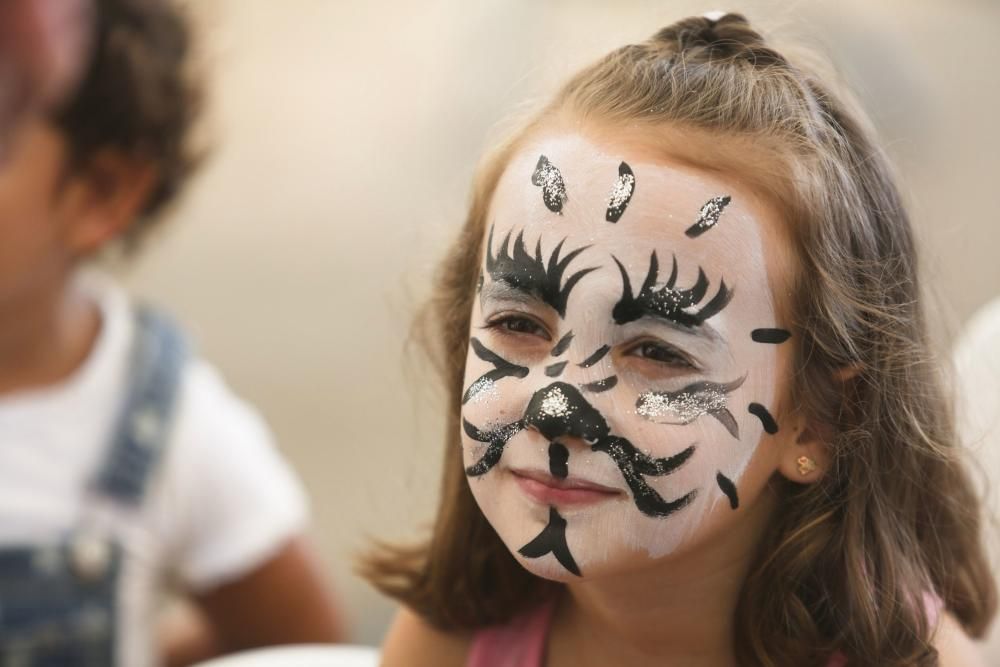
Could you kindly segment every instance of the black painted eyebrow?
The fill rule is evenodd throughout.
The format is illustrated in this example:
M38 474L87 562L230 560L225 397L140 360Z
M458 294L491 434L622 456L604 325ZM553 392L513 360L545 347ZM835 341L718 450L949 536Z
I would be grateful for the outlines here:
M511 237L512 231L508 232L494 256L493 249L493 226L491 226L488 237L485 261L486 271L494 282L502 282L515 289L536 297L554 309L561 317L565 317L566 305L570 294L578 281L598 267L591 267L575 272L563 283L563 276L570 263L589 246L582 246L560 257L565 238L554 248L547 261L543 259L540 238L536 243L534 255L530 254L525 247L522 230L515 239L511 248Z
M662 287L656 288L659 269L658 259L655 250L651 255L647 275L637 295L633 293L630 279L624 265L616 257L612 256L620 271L623 289L622 296L612 311L613 320L620 325L648 317L663 321L681 330L692 333L706 333L711 337L718 338L718 334L705 321L717 314L727 306L735 294L721 279L715 294L703 305L698 307L709 292L710 282L700 266L697 280L692 287L685 289L676 287L678 272L676 256L673 257L671 274Z

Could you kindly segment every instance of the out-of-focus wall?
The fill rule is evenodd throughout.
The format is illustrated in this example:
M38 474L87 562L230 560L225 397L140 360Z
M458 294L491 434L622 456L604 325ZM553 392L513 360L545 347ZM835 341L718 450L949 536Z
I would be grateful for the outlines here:
M369 539L415 536L432 515L441 457L439 407L435 387L405 343L415 306L426 292L429 271L460 223L473 168L495 125L529 98L541 96L570 71L618 45L644 38L676 18L715 9L715 2L456 0L337 2L330 0L199 0L190 4L202 37L201 69L207 72L210 94L206 132L215 149L162 236L124 276L134 290L169 307L192 329L202 352L219 366L233 386L261 409L312 495L318 544L353 622L356 641L378 642L393 608L351 574L351 558ZM1000 49L1000 4L989 0L786 2L749 1L733 7L760 25L831 56L871 112L902 172L925 249L929 281L943 296L943 307L930 312L957 325L1000 289L998 179L1000 172L1000 95L995 66Z

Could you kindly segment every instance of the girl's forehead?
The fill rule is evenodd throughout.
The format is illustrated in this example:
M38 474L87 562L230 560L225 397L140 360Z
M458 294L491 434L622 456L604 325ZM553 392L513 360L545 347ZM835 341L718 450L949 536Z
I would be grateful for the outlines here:
M631 144L599 143L577 132L542 136L516 151L495 190L488 219L496 238L523 233L525 242L532 248L540 241L545 250L566 239L566 249L587 246L610 254L638 271L655 251L668 270L674 255L685 273L703 269L715 280L725 276L727 283L766 289L770 293L765 260L765 226L774 222L763 202L734 178L655 155Z

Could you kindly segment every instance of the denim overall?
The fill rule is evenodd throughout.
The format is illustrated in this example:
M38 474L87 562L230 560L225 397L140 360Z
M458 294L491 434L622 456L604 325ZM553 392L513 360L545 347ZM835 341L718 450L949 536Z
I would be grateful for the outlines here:
M0 547L0 667L110 667L116 664L115 655L119 590L124 551L111 529L98 527L98 522L83 516L68 534L51 543ZM139 509L149 480L165 446L187 348L180 334L167 319L147 309L135 310L136 327L127 380L128 392L104 459L89 486L90 498L108 501L125 510Z

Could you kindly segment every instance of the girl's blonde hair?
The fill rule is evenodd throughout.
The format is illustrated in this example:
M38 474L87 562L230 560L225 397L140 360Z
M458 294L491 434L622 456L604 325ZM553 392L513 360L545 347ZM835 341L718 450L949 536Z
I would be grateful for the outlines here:
M665 28L644 43L624 46L574 76L539 114L480 166L466 223L443 264L422 332L448 390L448 427L441 501L430 541L414 549L387 547L366 559L362 570L375 585L442 629L462 630L502 621L553 591L557 585L532 576L515 561L475 504L464 475L458 426L469 325L489 202L507 162L524 138L557 115L650 128L688 128L752 147L776 166L761 181L785 214L796 257L789 310L796 344L794 402L828 429L832 466L817 484L799 485L775 478L780 504L743 587L736 612L735 647L740 665L821 665L838 649L855 665L936 665L924 593L935 593L972 635L981 636L994 612L997 594L980 541L980 507L960 462L950 399L930 350L918 280L913 232L889 166L856 106L768 45L740 14L728 14L717 20L691 17Z

